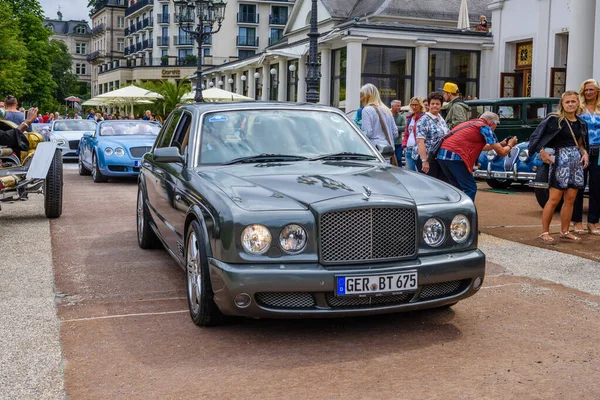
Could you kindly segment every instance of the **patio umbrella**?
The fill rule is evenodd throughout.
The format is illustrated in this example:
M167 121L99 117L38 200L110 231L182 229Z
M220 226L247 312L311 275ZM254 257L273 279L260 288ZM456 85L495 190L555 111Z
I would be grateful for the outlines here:
M211 102L224 101L235 101L254 100L254 99L232 92L225 90L217 88L210 88L202 91L203 98L207 101ZM182 96L182 101L190 100L194 99L195 92L192 91Z
M152 103L154 100L163 98L163 96L157 93L139 87L134 85L132 85L95 96L98 99L108 100L103 104L122 105L126 104L131 106L131 113L133 113L133 106L136 104L146 104L146 102Z
M461 3L459 12L457 28L460 29L470 29L469 16L467 2L467 0L461 0Z

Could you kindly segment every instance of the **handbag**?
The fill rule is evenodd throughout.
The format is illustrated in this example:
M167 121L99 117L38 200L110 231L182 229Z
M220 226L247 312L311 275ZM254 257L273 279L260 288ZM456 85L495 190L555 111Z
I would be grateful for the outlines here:
M388 143L390 143L392 147L394 142L393 142L386 127L381 114L377 107L373 105L371 106L374 108L377 113L382 129L384 132L386 136ZM399 166L399 164L396 156L394 151L394 153L391 158L391 164L395 166Z
M464 129L477 125L485 125L479 121L475 121L464 126L456 127L451 131L442 137L437 139L433 145L428 155L427 160L430 163L437 158L437 156L440 150L444 140L450 137L456 133Z

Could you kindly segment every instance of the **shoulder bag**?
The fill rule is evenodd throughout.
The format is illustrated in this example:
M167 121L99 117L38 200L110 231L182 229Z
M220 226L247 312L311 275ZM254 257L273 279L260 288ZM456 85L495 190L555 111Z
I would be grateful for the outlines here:
M464 129L477 125L483 125L483 123L479 121L475 121L461 127L460 128L456 127L448 133L442 137L437 140L432 147L426 160L431 163L432 161L436 159L444 140L450 137L454 134Z
M384 132L386 136L388 143L391 143L391 146L394 147L394 142L391 138L384 122L382 116L380 112L376 106L372 105L373 109L374 108L377 113L382 129ZM395 166L399 166L399 165L395 152L391 158L391 164Z

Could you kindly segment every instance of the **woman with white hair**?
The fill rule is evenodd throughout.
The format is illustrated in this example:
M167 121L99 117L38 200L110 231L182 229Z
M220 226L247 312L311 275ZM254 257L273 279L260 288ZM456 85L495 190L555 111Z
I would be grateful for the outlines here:
M499 118L497 114L490 112L484 112L479 118L467 121L458 125L450 132L451 136L444 139L437 157L438 162L450 184L462 190L474 201L477 189L476 183L472 173L473 167L482 151L494 150L500 157L505 157L517 143L517 137L499 142L494 132L499 122Z
M398 129L390 109L385 106L381 100L378 89L374 85L369 83L364 85L360 90L360 99L361 103L364 107L362 113L362 129L366 136L371 142L375 146L379 145L384 146L388 145L394 147L394 140L398 135ZM394 155L392 163L397 166L398 164Z

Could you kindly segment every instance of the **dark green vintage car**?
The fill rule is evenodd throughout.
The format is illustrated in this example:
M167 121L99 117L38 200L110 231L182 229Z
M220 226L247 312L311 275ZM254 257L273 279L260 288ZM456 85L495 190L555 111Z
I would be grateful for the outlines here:
M329 107L306 104L248 102L186 105L175 110L166 121L152 149L142 160L138 191L137 220L138 243L143 249L162 244L186 272L187 295L191 318L199 326L220 324L224 315L254 317L307 317L364 315L449 306L476 293L483 283L485 256L477 247L477 216L474 205L465 194L439 180L392 166L383 158L394 150L388 145L380 154L342 112Z

